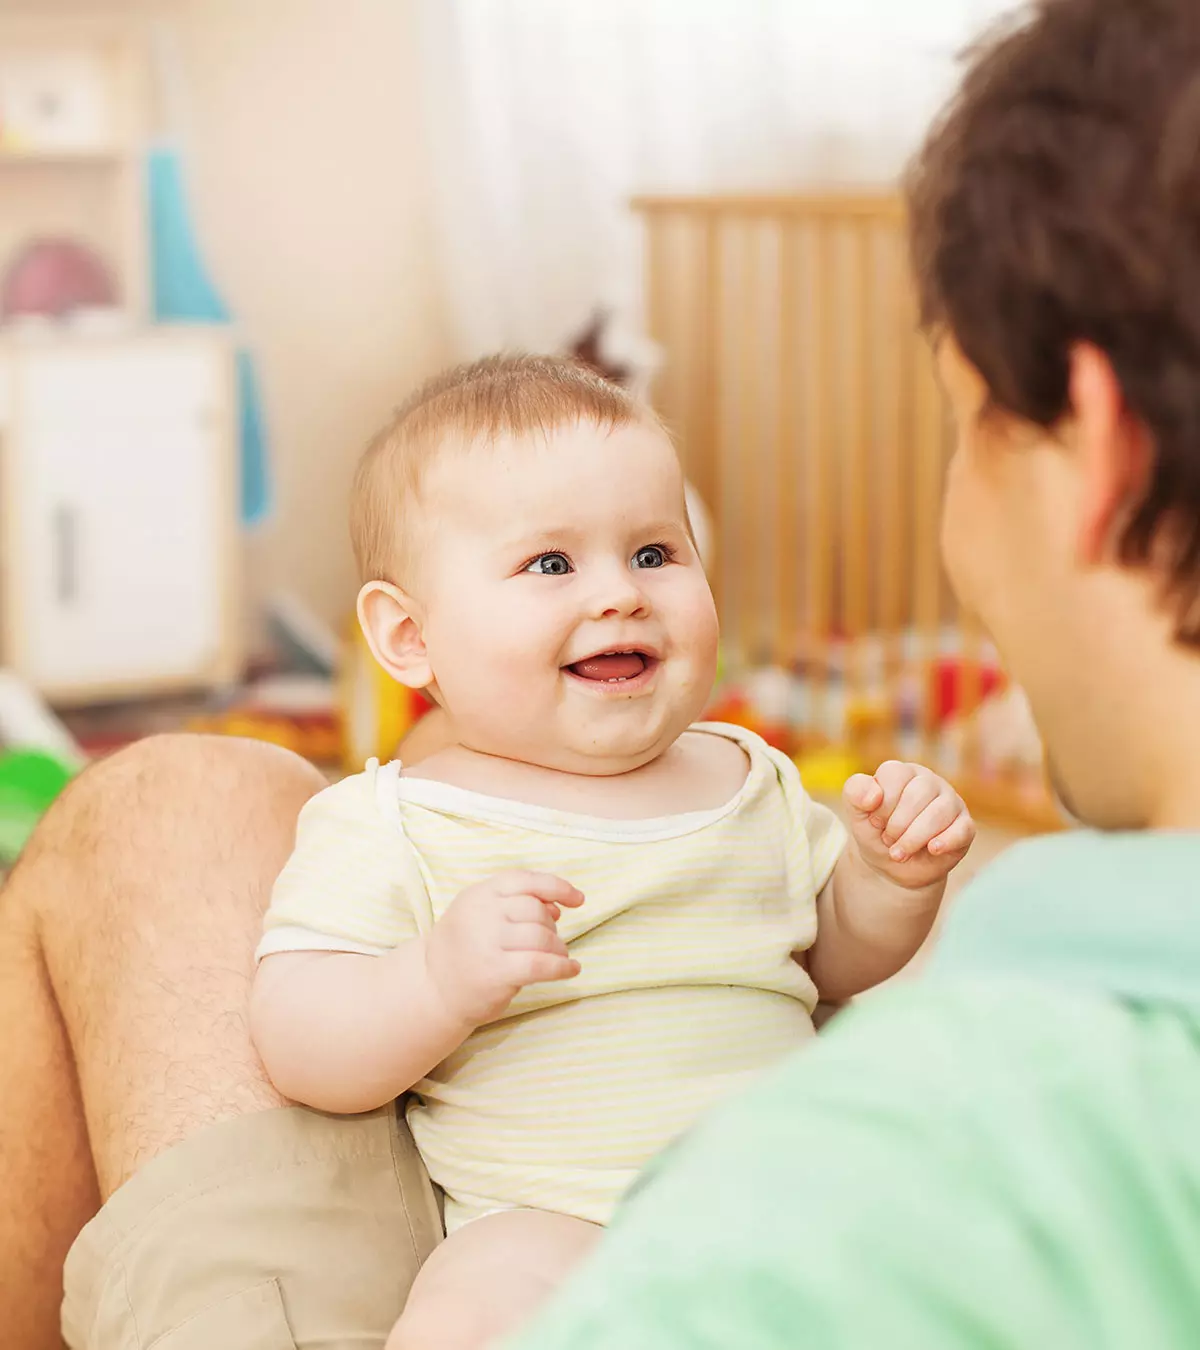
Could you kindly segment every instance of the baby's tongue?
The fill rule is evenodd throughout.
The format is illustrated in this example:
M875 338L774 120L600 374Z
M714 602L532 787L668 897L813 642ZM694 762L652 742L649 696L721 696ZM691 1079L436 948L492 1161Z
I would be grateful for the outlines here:
M641 655L635 653L617 654L613 653L594 656L574 664L569 668L579 677L591 680L604 681L634 678L644 670L646 663Z

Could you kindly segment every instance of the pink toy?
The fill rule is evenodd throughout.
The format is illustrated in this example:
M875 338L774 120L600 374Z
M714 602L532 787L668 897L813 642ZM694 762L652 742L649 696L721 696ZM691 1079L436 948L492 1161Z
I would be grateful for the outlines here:
M79 309L112 307L117 301L116 287L111 274L102 260L86 246L65 238L45 238L30 242L11 265L4 279L3 295L0 299L0 315L7 320L24 314L62 318Z

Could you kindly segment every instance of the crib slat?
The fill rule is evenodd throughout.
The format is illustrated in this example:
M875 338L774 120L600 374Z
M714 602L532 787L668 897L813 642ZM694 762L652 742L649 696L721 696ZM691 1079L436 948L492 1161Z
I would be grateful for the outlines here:
M912 334L914 325L901 239L893 232L888 253L887 299L883 302L884 334L882 354L885 367L882 380L883 424L881 429L878 554L879 613L884 645L885 718L890 755L898 755L900 706L902 697L902 634L908 618L904 611L905 588L904 577L907 556L903 516L909 480L908 431L911 412L908 395L911 386L908 376L914 352Z
M719 615L724 611L723 548L727 541L728 512L720 467L721 421L723 414L719 365L723 310L722 276L720 262L720 221L711 215L703 220L700 227L699 318L693 329L694 352L692 360L695 384L695 414L686 462L687 473L711 514L714 540L714 558L709 570L709 578Z
M670 276L668 264L667 234L671 220L670 216L656 214L646 217L645 229L646 277L646 314L648 331L653 340L666 350L670 349L671 333L668 318L670 307ZM654 392L654 401L660 412L667 413L663 392L670 375L670 364L658 371Z
M870 224L859 221L853 230L849 269L848 326L848 369L846 418L847 446L842 477L843 529L843 614L848 647L847 670L847 694L850 699L862 698L864 677L863 650L867 624L868 596L868 408L870 396L869 350L871 279Z
M831 412L835 354L832 297L833 239L829 222L824 218L813 220L813 274L811 278L812 374L808 444L809 466L806 512L810 633L808 648L813 733L820 739L829 735L828 682L832 629L834 573L833 562L833 524L838 515L835 497L835 446Z
M942 480L949 446L943 406L927 344L916 331L901 202L893 194L834 193L643 199L635 204L645 227L647 319L666 362L655 400L678 432L687 472L712 511L717 558L712 577L733 670L745 659L806 666L809 694L800 733L810 744L844 734L843 696L879 689L877 633L881 634L885 735L869 749L900 751L962 772L962 791L1026 824L1051 819L1045 803L1029 805L1026 777L996 779L973 715L982 698L985 663L995 659L977 624L953 608L942 573L938 538ZM948 694L961 726L947 735L934 701ZM907 709L916 700L916 737L910 735Z
M790 670L797 659L797 630L802 621L798 584L800 572L796 533L802 489L798 470L799 454L795 432L800 420L802 375L798 327L800 248L795 226L782 221L779 242L778 362L775 443L777 473L774 534L776 569L776 589L774 651L776 664Z
M735 452L733 472L726 491L736 495L738 527L735 541L737 566L725 573L728 595L726 631L729 649L743 667L762 658L755 650L760 608L758 601L761 579L756 565L763 534L756 526L761 495L762 457L758 392L756 297L757 293L758 259L752 227L744 220L736 220L737 305L735 337L731 361L736 413L733 430Z

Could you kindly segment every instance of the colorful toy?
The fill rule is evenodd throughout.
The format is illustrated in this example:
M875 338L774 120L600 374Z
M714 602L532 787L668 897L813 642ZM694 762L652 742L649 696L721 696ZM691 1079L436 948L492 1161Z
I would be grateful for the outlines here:
M369 758L392 759L401 741L433 705L424 696L393 681L375 661L356 621L347 622L340 644L331 636L327 642L307 618L302 626L297 620L305 616L289 612L286 624L279 623L281 642L290 663L310 672L266 679L251 687L232 705L219 712L191 719L189 730L239 736L275 743L321 765L335 765L349 773L358 773ZM332 679L321 674L327 662L337 670ZM282 610L273 616L280 621Z
M80 309L109 309L117 304L117 287L110 270L96 252L83 243L63 237L48 237L31 240L10 265L5 275L0 300L0 313L7 322L24 315L61 319Z
M941 726L953 717L971 713L984 701L1004 688L1006 679L996 663L974 661L969 663L956 656L943 656L932 663L929 673L930 685L930 711L935 725Z
M808 752L794 758L806 790L815 797L834 798L839 796L847 780L856 773L863 771L862 765L852 753L843 747L831 747Z
M766 718L762 715L747 692L734 685L720 694L709 706L704 715L707 721L725 722L755 733L775 748L790 754L794 744L792 729L784 721Z
M8 747L0 756L0 864L9 864L15 860L39 820L86 759L73 737L37 694L14 672L0 669L0 745Z
M12 750L0 756L0 863L7 865L15 861L42 816L74 775L74 769L54 754L38 749Z
M300 713L276 711L246 705L233 707L221 713L193 718L188 722L188 729L194 732L234 736L263 741L285 748L317 764L340 764L343 757L343 738L340 720L329 712Z

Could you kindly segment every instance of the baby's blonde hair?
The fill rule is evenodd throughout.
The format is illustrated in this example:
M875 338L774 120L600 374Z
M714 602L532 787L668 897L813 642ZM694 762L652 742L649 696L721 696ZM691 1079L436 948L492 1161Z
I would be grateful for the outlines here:
M407 546L412 520L411 507L419 496L423 474L438 452L446 447L493 441L500 436L549 435L558 427L585 420L608 430L639 423L662 427L653 410L629 393L574 360L552 356L498 355L455 367L427 381L397 409L390 422L371 440L358 466L351 501L351 536L361 580L397 581L411 560Z

